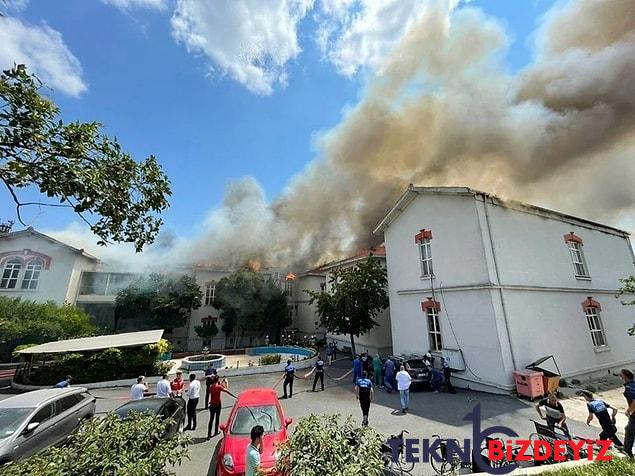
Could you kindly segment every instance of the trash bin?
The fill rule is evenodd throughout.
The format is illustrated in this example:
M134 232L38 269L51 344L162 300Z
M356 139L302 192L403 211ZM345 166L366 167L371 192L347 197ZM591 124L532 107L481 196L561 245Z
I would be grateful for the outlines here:
M531 399L543 396L544 394L543 377L542 373L531 370L518 370L513 372L514 379L518 395L527 397Z
M553 354L539 359L526 366L526 369L537 371L543 373L543 386L546 394L557 392L561 377L559 368ZM550 360L553 362L554 368L550 370L544 368L544 364Z

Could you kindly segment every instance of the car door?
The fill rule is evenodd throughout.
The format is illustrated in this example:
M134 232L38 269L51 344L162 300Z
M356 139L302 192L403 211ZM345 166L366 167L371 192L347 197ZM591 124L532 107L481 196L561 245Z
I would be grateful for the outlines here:
M75 393L70 395L67 395L57 400L56 413L55 417L56 423L56 429L58 440L56 443L63 443L67 438L76 428L79 424L79 418L78 413L79 407L78 397Z
M27 427L31 423L39 423L38 427L28 433L25 428L16 440L14 449L14 453L19 460L32 455L56 443L56 437L55 402L49 402L41 407L29 421Z

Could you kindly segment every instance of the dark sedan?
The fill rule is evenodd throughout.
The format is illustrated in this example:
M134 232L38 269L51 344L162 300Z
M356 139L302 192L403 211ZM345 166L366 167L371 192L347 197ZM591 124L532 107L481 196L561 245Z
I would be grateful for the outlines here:
M113 411L123 419L125 419L133 412L144 413L149 412L158 415L164 420L173 419L174 421L169 427L163 438L169 439L177 433L183 431L185 419L185 402L180 398L161 398L149 397L141 399L129 401Z
M388 358L395 363L396 371L398 371L400 365L404 365L405 369L410 375L412 379L411 389L419 389L428 391L431 390L431 378L432 376L430 368L424 361L422 357L416 357L416 356L407 358L394 356Z

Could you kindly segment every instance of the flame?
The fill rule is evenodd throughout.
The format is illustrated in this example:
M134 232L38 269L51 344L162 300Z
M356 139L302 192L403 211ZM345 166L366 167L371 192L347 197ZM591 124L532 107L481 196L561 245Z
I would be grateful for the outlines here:
M291 281L296 279L297 277L296 275L290 272L291 273L288 273L285 279L288 281Z
M249 260L248 265L252 272L260 272L261 268L261 264L259 261L253 260Z

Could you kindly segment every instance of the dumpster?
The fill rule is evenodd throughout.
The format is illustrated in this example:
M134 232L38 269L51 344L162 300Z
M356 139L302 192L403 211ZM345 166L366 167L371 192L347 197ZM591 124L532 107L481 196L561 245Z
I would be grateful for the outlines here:
M516 385L516 389L519 396L523 396L532 399L538 397L542 397L544 394L543 377L542 373L531 370L518 370L513 372L514 380Z
M546 394L557 392L561 377L559 368L553 355L549 355L540 358L526 366L525 369L541 372L543 375L543 386ZM545 364L549 363L550 360L553 364L550 371Z

